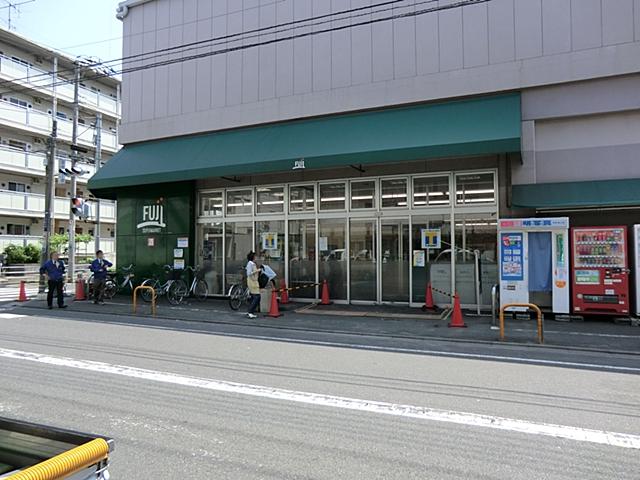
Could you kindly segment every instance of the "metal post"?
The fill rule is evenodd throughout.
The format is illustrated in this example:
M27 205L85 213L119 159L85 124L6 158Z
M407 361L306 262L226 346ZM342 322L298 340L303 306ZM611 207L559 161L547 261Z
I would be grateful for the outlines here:
M49 259L50 253L50 241L51 233L54 229L55 181L55 163L57 152L56 144L57 140L57 79L58 59L54 56L53 61L52 83L53 87L52 114L52 129L51 134L48 140L48 152L46 164L45 209L44 216L43 237L42 260L43 265ZM39 293L43 293L45 289L45 285L44 276L41 274L39 284Z
M101 167L101 142L102 120L102 114L97 112L96 117L95 151L95 169L97 173ZM100 199L96 198L96 214L95 243L95 249L97 252L100 248L101 225L100 222Z
M77 161L78 122L79 112L79 94L80 72L80 66L76 61L74 71L74 94L73 113L72 136L72 169L76 167ZM69 207L69 273L72 280L75 280L75 261L76 247L75 243L76 221L74 212ZM75 198L77 194L77 179L75 174L71 176L71 198Z
M475 276L474 280L475 286L475 292L477 307L477 314L480 315L481 313L481 296L480 273L480 268L479 253L478 249L473 251L474 257L474 270Z

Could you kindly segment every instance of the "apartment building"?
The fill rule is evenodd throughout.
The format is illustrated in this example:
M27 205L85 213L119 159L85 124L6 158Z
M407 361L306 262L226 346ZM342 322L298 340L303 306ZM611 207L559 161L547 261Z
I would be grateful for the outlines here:
M57 97L58 132L55 193L55 215L53 233L64 233L68 231L71 192L69 178L58 174L59 169L71 166L71 148L74 87L72 83L60 83L73 78L74 58L38 44L12 31L0 29L0 251L10 244L23 245L42 242L45 201L45 169L48 140L51 134L53 99ZM97 235L96 218L98 204L87 188L87 181L96 171L95 157L96 149L96 115L102 113L101 149L102 165L118 150L118 125L120 117L119 93L120 81L111 77L94 80L90 71L85 74L79 90L80 106L78 137L78 144L85 152L79 153L78 167L85 172L78 177L77 195L85 199L90 206L91 216L85 221L76 221L76 232ZM116 206L114 201L100 200L100 248L111 254L115 254L115 232ZM78 245L78 253L94 251L94 242ZM58 82L53 82L53 67L55 57L58 63Z

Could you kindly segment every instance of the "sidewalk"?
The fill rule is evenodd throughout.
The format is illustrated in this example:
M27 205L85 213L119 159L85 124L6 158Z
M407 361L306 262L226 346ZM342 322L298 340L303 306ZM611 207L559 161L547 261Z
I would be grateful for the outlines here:
M196 322L202 322L358 335L421 339L442 339L455 341L495 343L499 341L499 331L492 328L491 317L465 314L465 322L468 328L448 328L448 321L440 319L440 315L424 313L420 310L394 306L363 306L341 305L319 306L308 304L289 304L281 307L282 316L278 318L261 316L253 320L247 319L243 311L237 312L230 309L227 300L211 299L204 302L191 301L178 307L171 306L164 299L159 302L157 314L158 318ZM617 324L610 320L598 320L568 323L545 320L545 346L640 354L640 328L626 324ZM69 311L127 316L133 316L131 298L122 296L102 306L85 301L68 301ZM506 323L506 342L519 344L536 345L536 321L508 319ZM137 316L150 317L150 305L139 300ZM45 301L32 300L19 306L46 309Z

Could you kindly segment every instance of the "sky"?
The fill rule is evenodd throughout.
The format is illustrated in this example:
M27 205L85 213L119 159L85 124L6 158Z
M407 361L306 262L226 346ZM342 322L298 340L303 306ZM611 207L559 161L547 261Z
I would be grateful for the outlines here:
M16 32L38 42L73 55L84 55L97 57L104 61L119 58L122 54L122 23L115 16L116 7L121 0L37 0L17 6L18 12L12 9L12 22ZM21 3L28 0L0 0L0 24L6 29L8 17L8 8L1 8L9 3Z

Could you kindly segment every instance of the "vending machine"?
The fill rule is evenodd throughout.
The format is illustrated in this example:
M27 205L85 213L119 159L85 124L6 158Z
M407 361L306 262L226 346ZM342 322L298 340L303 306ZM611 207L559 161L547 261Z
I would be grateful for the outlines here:
M591 314L629 315L629 276L628 263L627 230L624 225L614 227L581 227L572 229L572 235L573 253L572 257L573 283L573 313Z

